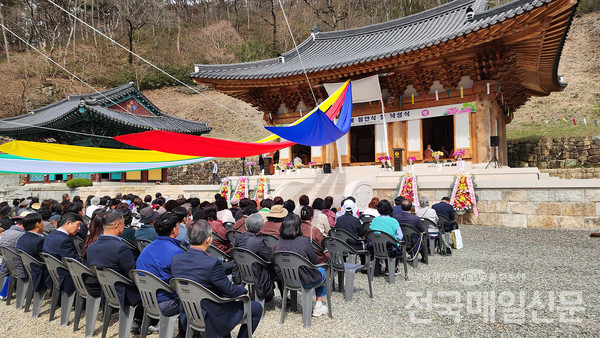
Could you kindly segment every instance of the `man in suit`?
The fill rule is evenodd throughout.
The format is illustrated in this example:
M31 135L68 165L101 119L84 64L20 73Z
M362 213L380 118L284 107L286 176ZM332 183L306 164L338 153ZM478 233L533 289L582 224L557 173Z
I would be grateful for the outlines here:
M404 199L401 203L402 212L398 214L394 214L392 215L398 222L401 226L408 226L416 230L421 233L426 231L422 225L420 218L410 213L413 207L412 203L409 199ZM417 255L416 250L418 247L420 252L422 257L421 262L428 264L428 259L426 247L422 241L422 237L413 234L410 236L413 247L413 251L410 252L413 257ZM408 234L402 234L406 237Z
M444 222L444 228L445 232L449 232L453 230L458 228L455 221L455 213L454 209L450 204L450 199L447 197L443 197L439 203L432 205L432 207L436 212L438 216L443 216L447 218L453 222Z
M148 245L141 253L136 263L137 269L148 271L156 276L169 285L171 277L171 261L173 256L183 253L184 251L180 246L181 242L176 239L180 233L179 217L172 212L166 212L158 217L154 225L158 235L157 239ZM157 301L162 314L169 317L181 313L180 300L176 293L169 293L160 289L157 293ZM185 333L183 326L179 325L179 333Z
M56 230L51 232L46 238L44 242L42 251L51 255L58 259L60 261L64 257L74 258L81 261L72 238L80 229L81 224L83 220L81 215L67 211L61 218L61 226ZM70 294L76 289L68 270L58 269L60 288Z
M235 247L249 250L268 262L274 251L264 243L264 239L256 235L260 232L264 223L261 215L255 213L247 216L244 224L247 231L239 235L235 242ZM255 285L257 296L265 300L265 302L270 302L274 296L274 281L278 280L278 273L274 264L269 264L266 268L258 264L253 264L252 268L255 281ZM234 274L235 278L242 278L238 274L237 263L234 268ZM281 286L280 291L284 289Z
M15 224L11 226L8 230L4 231L0 237L0 246L8 248L16 252L16 244L19 238L25 234L25 230L23 228L21 215L13 219L15 220ZM22 264L21 260L14 259L14 262L18 277L27 282L27 275ZM0 282L5 282L5 277L9 276L10 272L7 264L2 264L2 268L0 271Z
M392 215L402 214L402 209L401 205L405 198L401 196L397 196L394 200L395 207L394 205Z
M17 241L16 247L35 258L41 261L43 261L40 255L42 251L44 243L44 237L42 234L44 230L44 223L39 213L32 213L27 215L23 219L23 226L26 233L21 236ZM48 270L44 267L33 264L31 266L31 272L34 292L41 291L52 287L52 282Z
M173 257L171 265L172 278L187 278L199 283L221 297L235 297L249 293L245 288L232 284L226 277L222 263L218 260L209 256L206 251L212 240L212 229L206 220L200 220L192 224L188 229L188 236L190 243L190 249L186 252ZM203 302L202 309L206 326L205 337L219 337L228 336L233 328L238 324L242 317L244 311L242 302L231 302L223 304L216 304L212 302ZM258 326L263 310L259 302L251 301L252 329L253 333ZM237 337L248 337L248 331L247 326L242 324Z
M100 266L109 268L127 277L130 271L136 268L136 261L130 249L122 240L121 235L123 232L125 224L122 214L117 210L109 210L102 216L103 233L96 241L89 245L87 252L88 262L90 266ZM121 306L132 306L137 307L134 316L135 323L132 327L132 331L136 332L139 328L143 314L143 307L139 306L141 303L141 298L137 287L118 284L115 286Z

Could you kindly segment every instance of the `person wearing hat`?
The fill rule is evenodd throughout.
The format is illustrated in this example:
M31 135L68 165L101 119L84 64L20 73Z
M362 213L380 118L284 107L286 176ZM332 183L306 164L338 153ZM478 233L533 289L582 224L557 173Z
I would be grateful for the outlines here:
M13 208L12 208L8 205L1 208L0 209L0 225L3 230L8 230L15 223L11 220L10 216L12 212Z
M260 202L260 206L261 208L258 213L262 216L264 221L267 221L267 216L270 212L270 211L274 204L272 199L265 199Z
M100 197L98 196L94 196L90 201L90 207L89 205L86 209L86 216L90 218L92 218L92 215L94 211L100 207Z
M159 214L158 212L154 210L150 207L145 207L140 212L140 217L141 215L140 222L141 226L135 233L134 239L143 239L153 241L159 236L154 228L154 224Z
M283 219L288 215L288 210L284 209L282 205L273 205L270 211L267 215L267 221L263 225L261 232L262 233L270 234L276 236L278 239L280 236L280 230Z
M362 225L360 220L353 215L353 211L355 207L355 203L351 200L346 200L342 208L345 214L341 216L336 218L336 227L344 230L348 232L358 239L361 239L365 236L366 232L365 228ZM358 250L363 250L363 246L361 241L348 240L347 243L355 249Z
M231 212L234 217L239 209L240 211L239 204L239 199L235 197L233 197L230 201L231 206L229 209ZM236 221L239 220L234 218L235 222Z
M37 202L32 204L31 203L30 209L34 210L35 211L39 210L41 207L41 203Z
M30 199L26 199L19 203L17 212L17 216L22 216L22 213L26 211L31 211L30 207L32 200Z

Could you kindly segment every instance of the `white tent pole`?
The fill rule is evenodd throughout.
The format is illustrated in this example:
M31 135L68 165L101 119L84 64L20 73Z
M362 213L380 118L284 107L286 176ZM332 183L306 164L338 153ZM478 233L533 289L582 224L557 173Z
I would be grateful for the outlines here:
M335 144L337 155L338 162L339 166L339 173L344 173L343 165L342 164L340 148L339 141L340 143L341 138L337 140L336 140ZM337 126L337 120L336 118L335 123Z
M380 98L381 109L383 117L383 124L385 140L385 150L386 156L389 156L389 145L388 136L387 125L385 115L384 103L382 98ZM390 163L389 163L390 165L392 164Z

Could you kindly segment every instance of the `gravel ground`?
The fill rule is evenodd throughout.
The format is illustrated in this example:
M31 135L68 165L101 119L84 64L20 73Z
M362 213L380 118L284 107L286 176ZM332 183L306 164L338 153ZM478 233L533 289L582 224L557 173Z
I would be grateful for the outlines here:
M388 336L395 334L414 336L463 336L475 334L479 336L515 336L598 335L598 319L600 315L600 297L597 291L600 287L600 272L598 258L600 239L589 237L590 230L536 229L521 229L494 227L462 226L464 249L453 251L452 256L431 256L429 265L420 264L416 270L409 266L409 281L397 276L395 285L389 285L382 276L374 279L374 299L369 298L366 275L358 274L355 281L354 302L346 303L342 294L334 292L332 297L333 319L324 316L312 319L312 328L302 329L301 313L287 312L284 324L279 324L281 299L276 297L274 304L267 304L267 311L256 332L255 336ZM40 318L34 319L11 306L0 304L0 327L4 337L84 336L83 329L73 334L72 325L60 328L58 319L48 323L49 300L45 301ZM113 325L109 328L108 335L117 337L117 316L113 315ZM95 335L100 335L101 322L97 322ZM456 311L451 315L445 306L452 306Z

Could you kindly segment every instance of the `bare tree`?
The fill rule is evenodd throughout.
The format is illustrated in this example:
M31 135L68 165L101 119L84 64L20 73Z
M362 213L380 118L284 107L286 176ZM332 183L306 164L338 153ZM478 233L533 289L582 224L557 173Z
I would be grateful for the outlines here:
M267 19L267 15L261 15L259 14L262 19L272 28L272 45L273 51L277 51L277 19L275 7L275 0L259 0L259 9L266 8L269 12L271 20Z
M340 23L348 17L351 1L343 0L303 0L307 5L319 19L326 25L330 27L334 30L338 30Z
M133 64L133 50L134 36L136 32L146 25L155 23L157 21L159 14L159 5L157 0L115 0L114 4L115 6L123 17L126 23L129 46L128 64Z
M9 44L8 41L5 29L4 28L5 21L4 20L4 13L3 15L5 5L1 5L0 10L0 23L1 23L3 27L2 32L3 36L5 53L6 53L7 62L10 64Z

